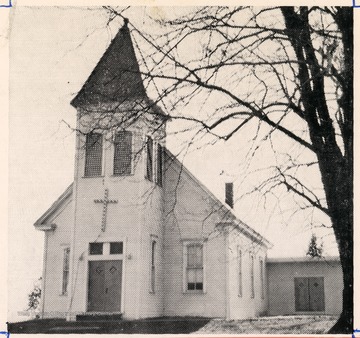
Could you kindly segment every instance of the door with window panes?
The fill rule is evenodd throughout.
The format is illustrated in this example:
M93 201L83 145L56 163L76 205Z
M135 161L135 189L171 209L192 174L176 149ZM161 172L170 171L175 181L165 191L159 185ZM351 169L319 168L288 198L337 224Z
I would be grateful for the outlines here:
M105 312L120 312L121 308L121 291L122 269L122 260L116 260L114 261L89 261L89 279L88 302L88 311Z
M88 278L88 311L99 312L121 312L122 273L122 259L104 259L103 254L106 254L109 258L112 255L121 255L123 251L123 242L112 242L110 243L90 243L89 253L94 259L89 261ZM95 259L99 257L99 260Z

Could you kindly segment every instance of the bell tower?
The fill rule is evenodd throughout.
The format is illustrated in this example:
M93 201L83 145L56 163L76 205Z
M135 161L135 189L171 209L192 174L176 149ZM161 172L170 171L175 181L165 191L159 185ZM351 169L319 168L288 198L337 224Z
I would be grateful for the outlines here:
M124 24L119 31L79 92L70 104L77 109L77 132L74 186L73 190L74 217L70 249L70 292L68 306L68 320L74 319L77 313L92 312L119 312L125 317L137 318L162 315L163 304L160 285L162 277L161 269L163 230L163 194L164 178L163 151L165 144L165 126L168 116L147 97L132 42L127 19ZM147 301L147 308L141 306L140 299ZM86 290L80 285L88 285Z

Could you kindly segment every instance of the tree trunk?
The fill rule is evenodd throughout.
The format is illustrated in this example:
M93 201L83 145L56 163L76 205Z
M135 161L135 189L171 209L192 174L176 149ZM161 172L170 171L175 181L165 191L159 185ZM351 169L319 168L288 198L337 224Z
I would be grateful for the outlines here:
M335 234L338 244L343 276L343 289L342 312L336 324L327 332L332 334L343 333L353 333L353 244L352 221L350 225L347 219L349 218L345 216L344 218L337 221L333 220L333 225ZM352 216L352 210L348 212Z
M305 109L305 119L309 128L309 133L318 161L330 217L338 246L343 275L343 306L341 316L335 325L331 328L329 333L353 333L353 327L353 146L353 61L352 48L353 40L352 9L338 7L335 19L341 32L344 49L344 69L342 74L338 74L339 81L342 86L342 96L338 101L344 120L341 129L344 151L342 152L336 141L336 135L326 99L324 77L320 66L317 60L312 40L307 8L301 7L298 12L292 7L282 7L282 11L289 38L299 62L298 76L300 84L301 99Z
M329 213L338 247L343 276L343 291L342 312L336 324L330 329L329 333L353 333L353 178L352 149L349 149L349 156L345 157L338 153L338 149L333 149L328 145L325 152L318 153L319 166L324 187Z

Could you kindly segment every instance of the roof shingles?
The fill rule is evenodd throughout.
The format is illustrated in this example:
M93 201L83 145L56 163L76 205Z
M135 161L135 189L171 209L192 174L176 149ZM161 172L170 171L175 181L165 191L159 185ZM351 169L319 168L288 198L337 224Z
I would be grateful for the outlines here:
M127 25L127 19L124 24L117 34L81 89L71 103L75 108L88 105L97 105L107 103L122 103L129 100L143 99L147 99L147 97L132 42L129 29Z

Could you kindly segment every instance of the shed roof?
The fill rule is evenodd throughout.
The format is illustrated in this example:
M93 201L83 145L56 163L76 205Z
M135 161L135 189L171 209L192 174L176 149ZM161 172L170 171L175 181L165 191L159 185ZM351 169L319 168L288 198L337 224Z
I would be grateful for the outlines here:
M290 263L309 262L319 262L336 261L340 261L340 258L337 256L327 256L319 258L306 256L301 256L303 257L285 257L269 258L267 259L267 263Z

